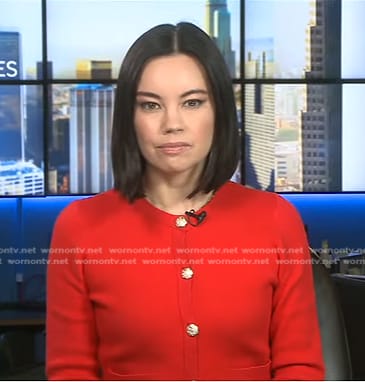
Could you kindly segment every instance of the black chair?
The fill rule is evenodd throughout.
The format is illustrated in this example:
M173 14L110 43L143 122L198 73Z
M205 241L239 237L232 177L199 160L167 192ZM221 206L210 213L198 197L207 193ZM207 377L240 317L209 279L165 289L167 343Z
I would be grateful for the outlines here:
M34 380L38 381L46 379L44 368L43 349L37 349L43 345L44 337L44 333L43 329L35 328L28 328L20 326L19 327L7 328L3 331L0 331L0 380Z
M319 320L324 360L325 362L325 380L352 380L352 372L349 348L345 323L339 299L337 294L336 287L329 271L321 262L316 253L312 250L313 264L313 273Z
M353 380L365 380L365 358L364 354L365 340L365 276L353 276L346 274L333 274L331 275L336 287L338 296L341 304L347 331L348 340L352 366Z

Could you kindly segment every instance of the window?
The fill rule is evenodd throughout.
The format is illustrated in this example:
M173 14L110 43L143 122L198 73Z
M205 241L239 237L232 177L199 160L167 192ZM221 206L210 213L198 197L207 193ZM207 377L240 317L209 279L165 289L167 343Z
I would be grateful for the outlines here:
M215 40L223 53L232 76L239 114L239 128L244 138L245 148L242 152L241 166L234 178L256 188L285 192L318 192L365 191L365 175L355 169L365 167L365 152L361 146L365 139L362 122L365 118L361 101L365 96L365 53L360 47L365 45L365 28L362 17L365 13L365 1L337 0L223 0L219 2L206 0L0 0L0 196L15 195L86 194L103 191L112 186L110 158L110 131L115 84L120 64L128 47L141 33L156 24L184 20L191 21L206 30ZM327 170L320 183L309 177L314 171L304 158L322 158ZM279 157L286 166L285 183L280 176Z

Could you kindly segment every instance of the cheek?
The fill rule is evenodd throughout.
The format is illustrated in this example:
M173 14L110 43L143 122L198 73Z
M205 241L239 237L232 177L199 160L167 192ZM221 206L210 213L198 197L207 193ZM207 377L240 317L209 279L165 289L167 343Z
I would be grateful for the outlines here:
M151 141L149 137L146 133L145 131L138 131L136 128L136 134L138 146L141 152L142 156L146 158L147 157L149 156L149 152L151 148Z
M137 140L139 144L143 144L145 142L149 141L149 137L151 130L148 124L143 118L136 116L134 120L135 132L136 132Z
M155 135L153 132L153 127L148 124L140 119L135 118L134 122L135 130L138 146L142 156L145 160L149 162L153 160L154 154L154 148L153 150L155 139Z
M160 123L160 119L158 115L147 115L136 113L134 119L134 123L136 134L141 141L150 141L158 134Z
M208 144L211 144L213 139L214 131L214 125L215 121L214 120L214 116L210 116L212 117L206 117L203 122L202 120L201 127L201 129L199 129L200 137L202 139Z

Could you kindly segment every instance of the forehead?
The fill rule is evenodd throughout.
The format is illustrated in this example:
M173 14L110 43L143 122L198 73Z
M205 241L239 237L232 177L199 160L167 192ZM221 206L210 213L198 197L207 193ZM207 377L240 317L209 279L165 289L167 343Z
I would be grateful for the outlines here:
M198 60L188 55L182 54L174 54L176 55L163 56L151 59L145 66L142 72L138 85L138 89L146 87L163 88L167 86L171 89L185 87L198 86L201 88L208 88L208 83L206 73L203 67Z

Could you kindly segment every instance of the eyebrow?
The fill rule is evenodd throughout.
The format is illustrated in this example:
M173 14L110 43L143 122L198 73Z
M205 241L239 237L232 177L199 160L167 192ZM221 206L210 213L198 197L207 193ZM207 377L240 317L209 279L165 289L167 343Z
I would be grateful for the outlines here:
M188 96L197 94L208 95L208 91L204 89L192 89L185 92L180 95L180 98L183 98ZM158 99L160 100L162 97L152 92L144 91L138 91L136 95L137 96L144 96L153 98Z

